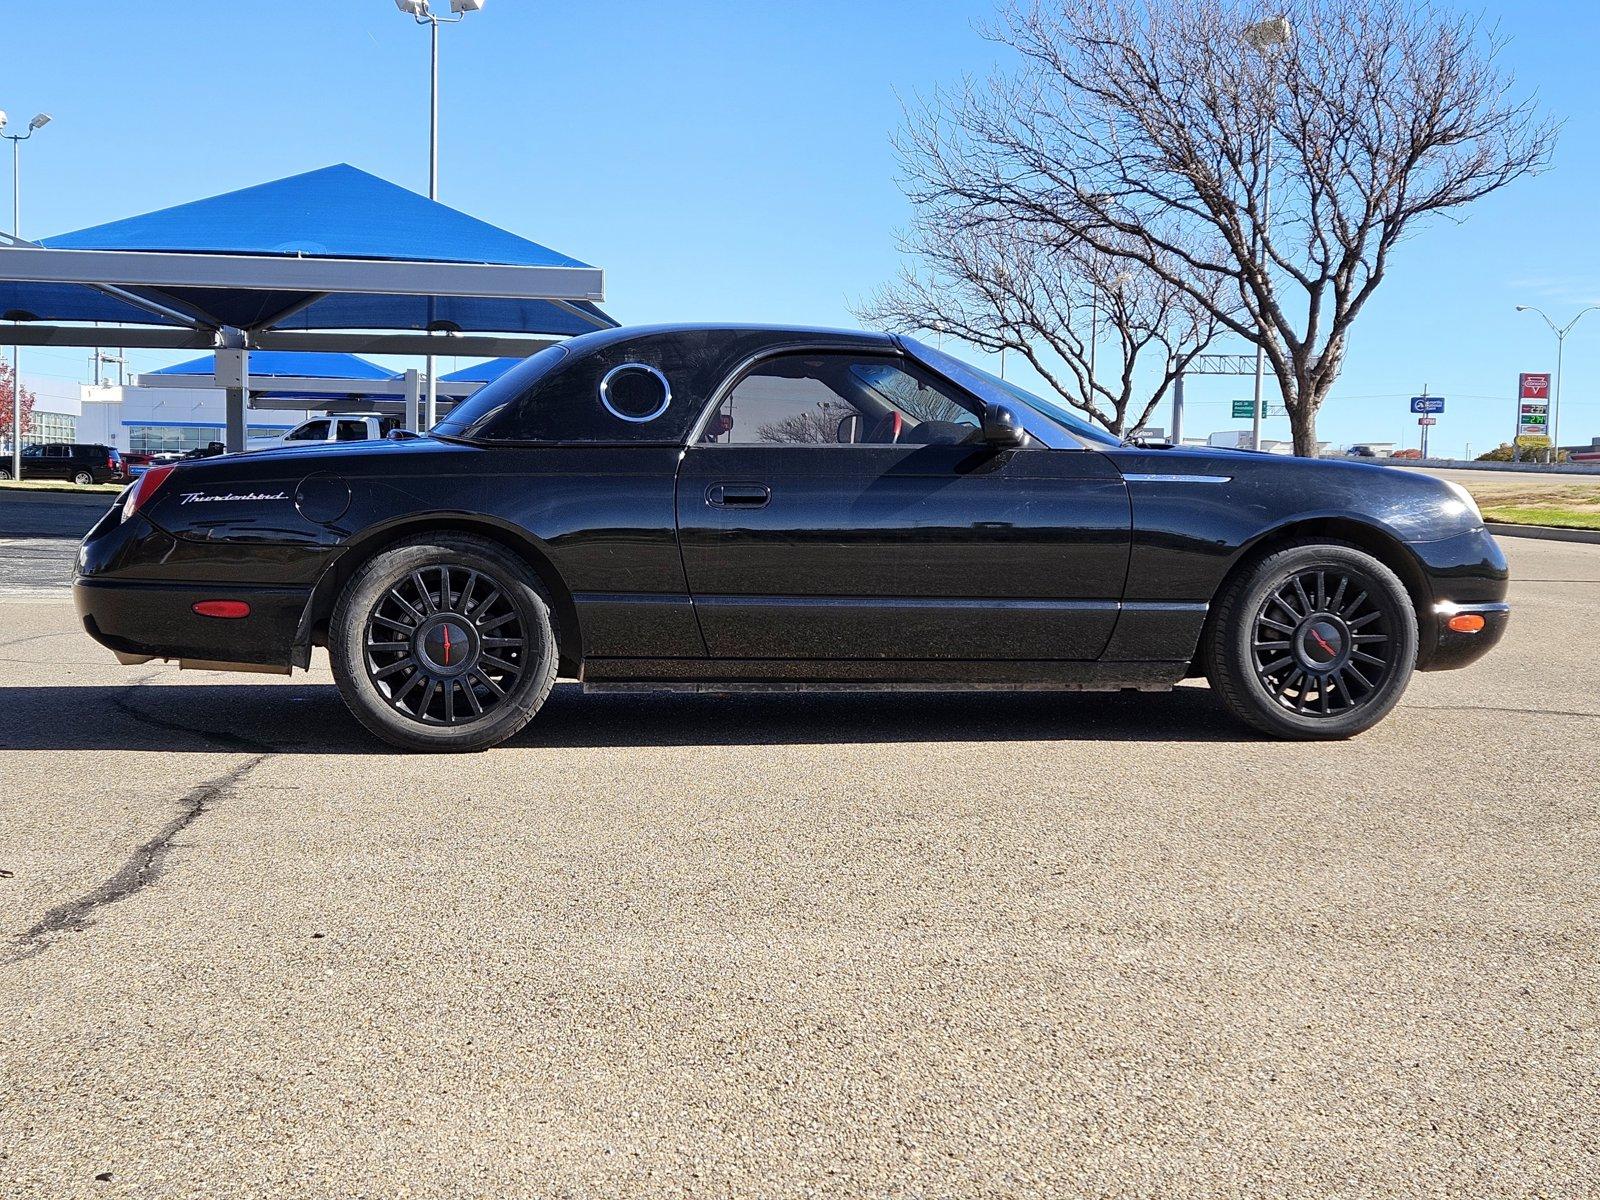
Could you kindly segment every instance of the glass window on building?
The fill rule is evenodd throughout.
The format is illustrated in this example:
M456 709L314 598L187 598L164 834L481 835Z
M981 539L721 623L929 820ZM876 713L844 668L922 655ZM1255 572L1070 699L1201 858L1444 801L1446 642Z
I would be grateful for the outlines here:
M77 440L77 416L43 411L35 409L32 414L22 440L24 445L51 442L64 442L71 443Z

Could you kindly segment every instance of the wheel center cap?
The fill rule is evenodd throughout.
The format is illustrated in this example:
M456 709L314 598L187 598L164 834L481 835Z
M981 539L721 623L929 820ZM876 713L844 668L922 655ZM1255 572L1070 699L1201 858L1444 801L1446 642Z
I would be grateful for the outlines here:
M1319 670L1331 669L1343 662L1348 655L1349 633L1343 622L1329 614L1314 614L1301 624L1296 636L1296 647L1299 657L1306 666Z
M416 655L431 673L442 676L460 675L470 669L476 661L479 648L478 636L468 623L457 616L436 617L424 623L416 633Z

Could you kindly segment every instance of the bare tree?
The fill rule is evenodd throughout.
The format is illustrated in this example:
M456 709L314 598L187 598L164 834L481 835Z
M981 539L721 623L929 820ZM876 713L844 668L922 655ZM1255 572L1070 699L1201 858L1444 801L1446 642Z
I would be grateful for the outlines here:
M921 266L906 266L897 281L879 289L855 312L864 322L888 329L949 334L990 353L1018 352L1063 400L1120 436L1145 425L1177 375L1214 336L1218 323L1208 310L1160 275L1123 260L1077 246L1042 243L1022 224L950 222L948 209L937 204L918 216L900 247ZM1108 358L1115 370L1108 376L1091 345L1100 334L1109 334L1115 344ZM1143 362L1156 361L1154 388L1135 374Z
M917 208L979 238L991 230L1065 252L1091 251L1150 273L1184 294L1220 326L1262 349L1291 419L1297 454L1315 453L1315 419L1345 360L1353 323L1387 274L1397 245L1421 220L1439 214L1460 218L1466 205L1547 164L1557 130L1496 66L1505 39L1476 19L1410 0L1289 0L1280 11L1223 0L1056 0L1049 4L1010 1L990 36L1018 52L1021 66L941 93L910 111L897 143Z

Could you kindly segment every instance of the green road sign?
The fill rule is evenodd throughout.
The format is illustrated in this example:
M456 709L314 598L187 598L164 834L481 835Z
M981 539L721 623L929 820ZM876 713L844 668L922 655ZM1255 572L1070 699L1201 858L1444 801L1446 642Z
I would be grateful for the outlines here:
M1232 405L1232 418L1237 419L1253 419L1255 410L1254 400L1233 400Z

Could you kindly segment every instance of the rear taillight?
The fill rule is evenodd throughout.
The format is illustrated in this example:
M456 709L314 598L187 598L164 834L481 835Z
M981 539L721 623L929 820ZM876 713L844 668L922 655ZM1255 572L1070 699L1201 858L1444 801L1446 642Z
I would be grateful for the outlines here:
M143 505L149 503L171 472L175 469L175 465L152 466L132 485L123 508L122 520L126 521Z

